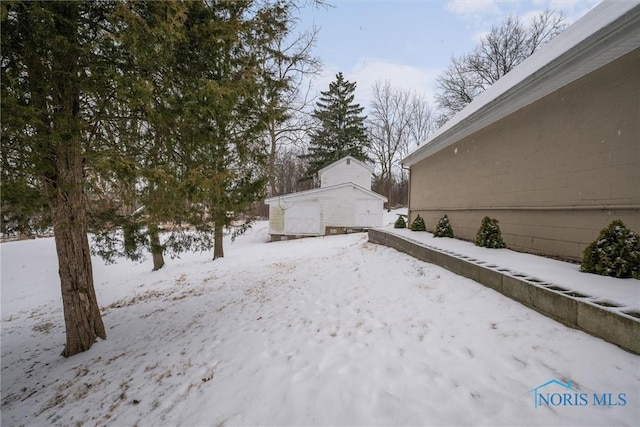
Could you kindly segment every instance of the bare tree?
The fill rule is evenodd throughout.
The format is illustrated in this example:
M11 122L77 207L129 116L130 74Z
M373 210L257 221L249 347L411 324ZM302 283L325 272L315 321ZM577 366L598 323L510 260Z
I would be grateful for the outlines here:
M493 26L489 34L483 37L472 53L452 58L451 63L437 78L437 83L440 91L435 97L444 119L448 119L461 110L477 96L523 61L538 49L566 28L565 17L564 13L546 9L537 16L527 25L516 16L509 16L499 27Z
M316 42L319 29L314 27L291 38L280 40L274 45L265 59L266 67L273 85L266 95L268 102L267 107L270 111L266 139L268 162L269 191L272 196L278 194L277 160L280 153L285 155L292 146L300 146L315 123L311 117L310 109L315 98L311 91L311 82L308 78L318 75L322 66L320 59L312 55L312 50Z
M288 147L285 146L278 152L274 169L274 173L272 177L273 181L271 185L275 188L274 195L286 194L306 189L309 187L302 187L302 182L307 175L308 163L300 156L304 153L300 149L294 146Z
M410 127L410 142L408 146L403 146L404 151L401 151L401 156L404 157L411 151L425 142L433 131L435 126L435 115L432 108L425 98L414 93L411 100L412 121Z
M413 148L417 146L427 138L433 127L433 116L432 111L425 99L407 90L392 88L387 80L385 83L376 82L372 89L373 93L368 116L367 125L369 139L371 143L370 154L375 160L380 170L377 180L377 189L387 196L390 205L397 201L393 196L394 180L399 177L402 181L403 173L400 166L401 159Z

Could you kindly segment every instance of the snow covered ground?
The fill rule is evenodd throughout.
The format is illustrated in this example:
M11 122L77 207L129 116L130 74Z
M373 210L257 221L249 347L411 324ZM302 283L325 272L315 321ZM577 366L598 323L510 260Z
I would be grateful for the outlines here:
M53 238L0 244L2 261L1 425L543 425L637 425L640 421L640 358L592 336L565 327L477 283L385 247L368 243L366 233L268 243L268 224L261 221L251 232L226 245L225 258L212 262L208 253L187 254L152 273L150 259L140 265L125 261L107 266L94 259L96 289L109 339L97 342L90 351L65 359L60 356L64 342L63 318ZM535 388L551 380L572 384L570 392L556 383L539 390L570 404L534 405Z
M620 306L617 310L624 311L640 311L640 280L632 279L620 279L592 274L586 274L579 271L580 265L513 251L508 249L492 249L477 247L473 243L451 238L434 238L431 232L413 232L407 229L396 229L387 226L386 231L409 239L436 249L446 250L494 265L506 268L513 272L518 272L567 289L591 296L594 301L602 301L613 302Z

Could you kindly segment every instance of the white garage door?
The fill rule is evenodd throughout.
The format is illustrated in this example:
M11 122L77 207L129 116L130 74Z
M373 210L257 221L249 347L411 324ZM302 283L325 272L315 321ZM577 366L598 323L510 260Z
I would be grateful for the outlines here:
M303 204L297 203L285 210L285 234L290 235L298 235L319 234L320 223L319 206L317 203L307 203Z
M356 215L355 220L356 221L355 226L360 227L370 227L381 226L381 213L380 204L377 200L363 199L356 200L355 211Z

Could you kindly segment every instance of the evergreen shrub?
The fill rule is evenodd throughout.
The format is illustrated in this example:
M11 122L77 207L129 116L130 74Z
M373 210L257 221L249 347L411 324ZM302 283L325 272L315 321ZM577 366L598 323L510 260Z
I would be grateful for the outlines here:
M498 220L485 216L482 221L481 226L477 233L475 243L477 246L491 248L505 248L506 246L501 236L501 232L498 224Z
M638 235L631 230L627 228L623 222L619 220L615 220L606 228L601 231L597 239L586 248L583 254L580 271L621 278L632 278L640 279L640 243Z
M411 225L410 229L413 231L426 231L426 227L423 218L418 215L414 220Z
M404 215L398 215L398 219L396 220L394 224L394 228L398 228L398 229L402 228L406 228L406 222L403 216Z
M434 237L446 237L453 238L454 236L453 230L451 226L447 215L444 215L444 217L440 219L433 234Z

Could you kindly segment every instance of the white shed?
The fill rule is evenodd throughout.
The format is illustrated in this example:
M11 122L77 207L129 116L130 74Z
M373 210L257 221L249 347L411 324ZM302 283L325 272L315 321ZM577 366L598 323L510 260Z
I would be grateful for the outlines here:
M300 237L353 232L383 225L383 204L388 200L383 196L371 191L371 180L372 168L364 163L348 155L319 171L321 186L320 188L273 197L265 200L269 207L270 232L272 240L281 240Z
M349 182L371 191L371 179L373 168L365 163L358 160L351 156L347 156L323 168L318 172L322 188Z

